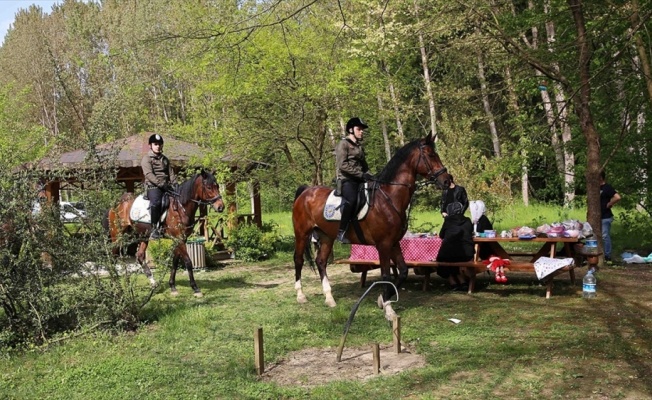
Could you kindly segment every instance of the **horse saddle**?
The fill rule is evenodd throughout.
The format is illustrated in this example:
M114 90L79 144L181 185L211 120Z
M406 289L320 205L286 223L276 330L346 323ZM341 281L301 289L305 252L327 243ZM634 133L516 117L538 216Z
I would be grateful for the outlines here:
M134 201L131 207L130 212L130 219L134 222L144 223L151 224L151 215L149 210L150 206L150 201L148 200L141 193ZM169 197L166 193L162 199L162 203L161 207L162 211L160 219L161 223L165 221L169 204Z
M331 221L337 221L341 220L341 209L343 198L335 195L335 190L330 192L330 193L325 203L323 214L325 219ZM362 188L358 194L358 208L357 219L362 220L367 215L369 208L369 197L368 182L365 182Z

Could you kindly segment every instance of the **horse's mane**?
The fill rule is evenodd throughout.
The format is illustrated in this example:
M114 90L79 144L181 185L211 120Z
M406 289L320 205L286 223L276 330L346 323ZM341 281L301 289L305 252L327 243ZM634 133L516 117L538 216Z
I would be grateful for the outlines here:
M377 179L382 182L387 182L392 181L395 175L398 170L406 161L416 146L420 146L421 139L416 139L400 148L390 160L380 173L378 174Z
M217 184L216 180L214 176L208 172L204 172L195 175L186 181L181 184L178 190L179 194L179 200L181 204L185 204L189 202L195 195L194 190L194 186L197 179L203 176L204 181L205 180L204 184L212 184L216 185Z

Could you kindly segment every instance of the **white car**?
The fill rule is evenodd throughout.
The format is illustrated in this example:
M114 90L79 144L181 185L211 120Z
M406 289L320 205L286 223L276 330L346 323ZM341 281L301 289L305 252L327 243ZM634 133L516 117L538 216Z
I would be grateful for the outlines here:
M83 203L79 202L74 202L76 203L62 201L60 204L60 214L62 222L76 222L86 217L86 212L85 212Z

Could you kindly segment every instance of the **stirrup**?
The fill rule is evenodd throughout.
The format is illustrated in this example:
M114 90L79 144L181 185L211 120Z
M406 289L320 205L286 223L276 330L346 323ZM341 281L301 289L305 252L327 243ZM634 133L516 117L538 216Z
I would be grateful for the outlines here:
M154 228L151 232L149 238L153 240L157 240L162 238L162 236L158 228Z
M343 244L351 244L351 241L347 238L345 237L345 233L347 233L343 230L341 230L338 232L337 239L338 241Z

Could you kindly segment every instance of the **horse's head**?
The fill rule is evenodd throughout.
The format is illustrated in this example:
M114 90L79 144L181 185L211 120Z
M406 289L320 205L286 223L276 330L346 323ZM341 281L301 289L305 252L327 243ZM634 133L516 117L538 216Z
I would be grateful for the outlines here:
M420 153L417 168L417 172L430 181L435 183L439 189L443 190L449 187L450 183L450 176L443 164L439 156L434 147L434 140L431 132L428 136L420 141L419 146Z
M224 211L224 203L220 193L219 186L214 176L208 172L202 170L198 180L196 180L196 185L201 185L196 191L200 202L206 204L210 204L215 211L220 212Z

